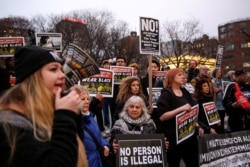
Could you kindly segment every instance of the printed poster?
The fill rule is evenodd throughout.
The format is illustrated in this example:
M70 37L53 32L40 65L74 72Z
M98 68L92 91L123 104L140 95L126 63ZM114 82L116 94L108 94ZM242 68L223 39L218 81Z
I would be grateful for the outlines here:
M209 103L204 103L203 106L204 111L208 122L209 126L219 123L221 121L220 118L220 117L215 104L214 102L207 102Z
M199 108L198 104L194 106L193 106L190 111L186 111L179 113L181 114L176 115L176 138L177 144L178 144L192 136L194 134L196 126L198 119L198 114Z
M100 68L100 74L96 74L91 76L87 78L85 78L81 81L81 85L83 85L88 89L90 96L94 96L94 97L99 93L103 95L103 97L113 97L113 85L114 79L113 81L114 75L113 70L106 69L102 68Z
M118 153L116 155L116 166L119 167L137 167L141 166L146 167L167 167L166 155L165 144L164 135L162 134L132 134L134 135L128 134L118 134L120 135L115 135L115 137L118 141L119 149L118 148Z
M153 108L157 108L157 102L161 94L161 92L162 88L158 87L152 87L152 102ZM147 88L148 93L149 95L149 88Z
M70 88L72 86L76 84L78 84L78 82L82 81L83 78L87 78L93 75L98 74L100 73L99 68L95 61L85 52L79 47L73 44L69 44L68 48L67 49L66 59L64 64L63 67L64 72L66 75L66 87Z
M157 79L160 81L164 82L165 76L166 75L166 71L157 71L156 78Z
M159 33L159 29L160 25L159 24L159 20L152 18L140 17L140 39L139 37L140 43L140 53L143 54L155 54L159 55L160 53L160 44Z
M14 55L15 51L15 49L16 47L25 46L25 44L24 37L0 37L0 57L12 57Z
M62 34L60 33L35 33L36 43L36 45L42 47L46 49L50 49L61 52L62 50Z
M114 84L121 84L121 81L125 78L131 76L133 76L133 69L132 67L116 66L110 66L110 69L114 71Z

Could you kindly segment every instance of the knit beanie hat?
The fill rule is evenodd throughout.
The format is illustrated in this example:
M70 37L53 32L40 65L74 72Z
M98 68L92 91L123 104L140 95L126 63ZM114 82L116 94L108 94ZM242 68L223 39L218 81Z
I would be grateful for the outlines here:
M63 60L54 52L50 50L47 50L37 46L33 45L30 46L18 47L15 49L14 60L15 58L15 68L16 80L16 84L20 83L21 82L27 78L35 72L40 68L45 65L52 62L58 62L63 63Z

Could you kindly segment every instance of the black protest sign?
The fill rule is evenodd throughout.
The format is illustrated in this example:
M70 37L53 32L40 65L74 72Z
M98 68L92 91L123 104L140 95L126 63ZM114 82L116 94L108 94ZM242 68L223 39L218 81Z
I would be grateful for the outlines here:
M115 136L118 141L119 149L118 148L118 153L116 155L116 166L119 167L124 167L122 166L131 167L137 167L141 166L148 167L165 167L167 166L166 157L165 144L164 139L164 135L162 134L144 134L122 135L120 134Z
M208 123L210 126L218 123L221 121L220 118L218 111L214 102L209 102L201 104L203 105L203 107Z
M155 19L151 18L140 17L140 53L143 54L155 54L159 55L160 51L159 31L159 21Z
M64 73L66 74L66 85L68 88L79 82L84 78L86 78L96 74L99 74L100 72L99 68L95 61L85 52L79 47L78 46L73 44L69 44L68 47L66 56L66 60L63 66Z
M218 47L216 59L215 66L216 69L221 69L222 60L223 56L223 46L219 45Z
M192 107L190 111L185 111L180 113L176 115L176 139L177 144L178 144L192 136L194 134L196 125L198 120L198 113L199 109L198 105L196 105Z
M250 131L248 130L249 131L245 131L223 134L212 135L210 134L206 134L202 137L198 137L199 149L199 159L200 167L220 167L224 166L229 167L244 167L249 166L250 162Z

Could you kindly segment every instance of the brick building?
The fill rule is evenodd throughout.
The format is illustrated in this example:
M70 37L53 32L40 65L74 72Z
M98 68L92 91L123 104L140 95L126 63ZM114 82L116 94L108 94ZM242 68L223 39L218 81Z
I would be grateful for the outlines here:
M225 73L230 70L241 69L239 68L244 68L248 73L249 79L250 77L250 18L245 19L237 20L230 22L229 22L223 25L219 25L218 28L218 40L220 45L224 46L224 52L222 62L222 68L224 72Z

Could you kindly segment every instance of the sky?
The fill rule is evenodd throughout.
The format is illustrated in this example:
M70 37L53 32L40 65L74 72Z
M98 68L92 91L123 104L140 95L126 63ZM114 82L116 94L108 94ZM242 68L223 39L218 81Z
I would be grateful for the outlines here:
M116 20L121 20L127 22L130 30L139 32L140 29L139 24L139 17L148 17L160 20L159 21L160 25L163 25L167 21L173 21L178 20L183 21L193 18L199 19L203 33L208 35L211 37L218 37L218 26L233 21L250 18L250 0L123 0L125 1L119 0L44 0L40 1L32 0L1 0L0 18L12 16L24 16L28 18L38 15L45 15L67 13L76 10L86 9L91 10L107 10L113 13Z

